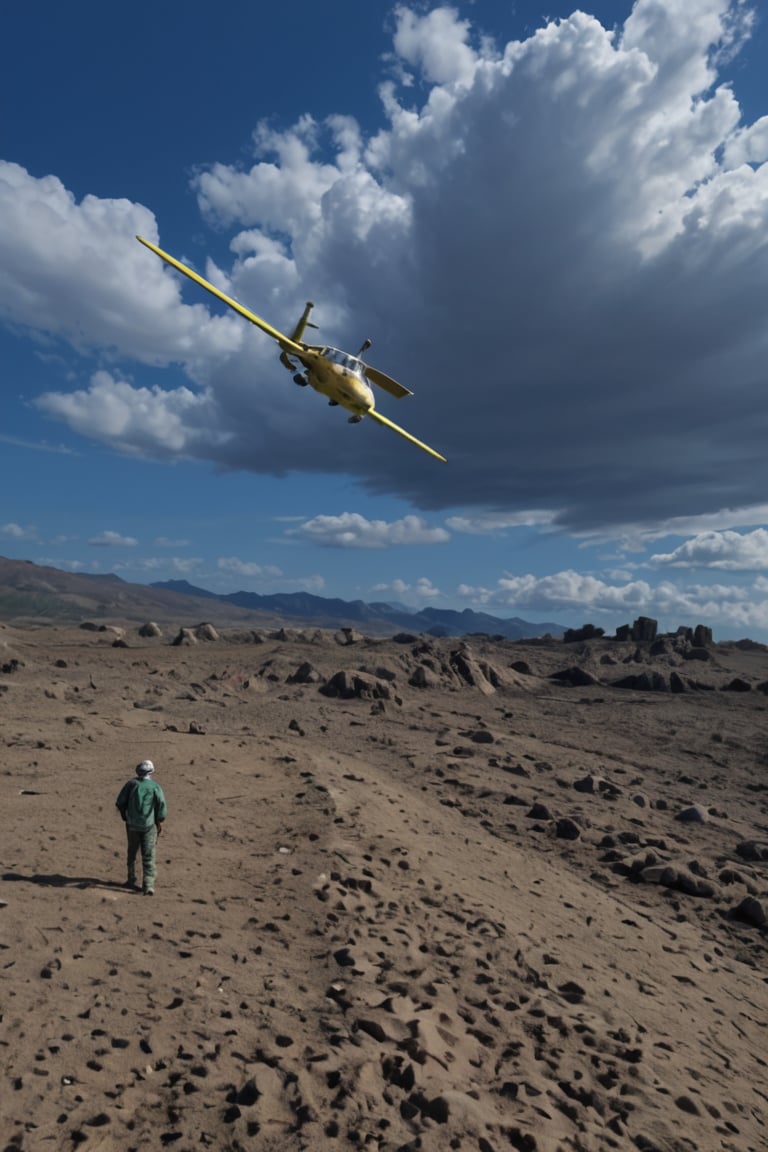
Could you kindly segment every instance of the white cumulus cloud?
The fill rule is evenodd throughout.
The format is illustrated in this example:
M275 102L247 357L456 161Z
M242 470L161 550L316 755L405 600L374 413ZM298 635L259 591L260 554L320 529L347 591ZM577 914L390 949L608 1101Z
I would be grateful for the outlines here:
M233 317L211 317L203 304L182 305L178 280L164 271L162 263L134 239L137 233L157 243L157 226L152 212L125 199L106 200L89 194L79 202L55 175L36 177L19 165L0 160L0 320L66 338L78 347L110 348L145 363L164 364L176 359L192 367L234 351L242 341L242 330Z
M278 567L272 566L265 566L252 562L242 560L236 557L223 557L218 559L217 566L221 571L232 572L236 574L253 578L273 578L283 576L282 570Z
M110 530L106 530L88 539L88 545L98 547L110 547L131 548L138 546L138 540L133 537L123 535L117 532Z
M0 526L0 536L15 540L33 540L37 538L37 531L32 525L23 526L13 522L8 522Z
M529 526L546 526L552 524L558 514L554 511L522 511L506 514L487 513L471 516L451 516L446 519L446 527L456 532L474 535L500 535L510 528Z
M374 585L371 591L379 596L385 594L405 601L430 602L442 596L441 590L427 577L420 577L414 583L398 578L386 583L381 583Z
M421 517L409 515L395 521L370 520L358 513L346 512L338 516L320 515L306 522L297 528L288 530L289 534L296 535L319 545L346 548L384 548L396 545L420 545L442 543L450 538L449 533L441 527L429 527Z
M755 571L768 569L768 531L759 527L752 532L743 534L732 531L714 531L702 533L687 541L670 553L658 553L651 556L651 563L661 566L685 568L709 568L713 569Z

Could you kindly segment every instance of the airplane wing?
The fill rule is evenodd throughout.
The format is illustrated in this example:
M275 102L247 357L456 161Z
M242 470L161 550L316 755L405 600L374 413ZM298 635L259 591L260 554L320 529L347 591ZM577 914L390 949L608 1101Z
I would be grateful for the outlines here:
M364 367L366 375L370 381L397 398L413 395L413 393L395 380L379 370L365 364Z
M298 344L217 288L198 274L141 236L136 236L140 242L171 266L204 288L246 319L264 331L279 342L284 351L291 351L298 355L304 351L304 347Z
M430 455L443 462L447 462L446 458L419 440L374 409L365 413L368 417L393 430L409 441L417 446Z

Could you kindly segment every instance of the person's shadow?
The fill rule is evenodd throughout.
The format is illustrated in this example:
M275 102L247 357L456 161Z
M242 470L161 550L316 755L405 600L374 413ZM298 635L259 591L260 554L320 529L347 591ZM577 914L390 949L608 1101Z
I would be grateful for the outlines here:
M41 886L62 887L70 887L84 889L93 887L109 889L124 889L125 885L117 881L107 881L95 877L67 876L59 874L36 874L28 875L11 872L0 873L0 880L4 882L26 882Z

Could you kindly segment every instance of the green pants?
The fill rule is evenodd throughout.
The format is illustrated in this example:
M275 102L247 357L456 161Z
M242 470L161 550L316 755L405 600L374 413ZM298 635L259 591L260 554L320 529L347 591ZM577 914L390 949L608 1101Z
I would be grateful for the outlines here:
M136 858L140 849L141 853L144 891L153 890L155 885L156 865L157 826L153 825L147 829L142 830L126 825L127 835L127 873L128 883L136 884Z

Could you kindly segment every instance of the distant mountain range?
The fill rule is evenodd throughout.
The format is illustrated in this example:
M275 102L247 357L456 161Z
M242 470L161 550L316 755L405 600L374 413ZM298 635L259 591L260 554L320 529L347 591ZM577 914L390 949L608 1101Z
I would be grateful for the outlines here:
M550 635L560 638L565 628L553 622L532 623L520 618L501 618L467 609L460 611L432 608L413 611L398 603L352 601L321 597L304 592L261 595L242 591L221 596L182 580L158 582L149 585L126 582L114 574L89 574L73 573L27 561L0 557L0 621L25 625L75 624L87 621L155 621L162 624L179 626L208 621L216 625L271 630L281 626L333 628L352 627L371 636L390 636L399 632L428 633L437 636L460 636L477 632L515 640Z
M389 634L404 631L442 636L457 636L476 633L502 636L514 640L542 636L546 634L558 637L565 631L564 626L551 622L533 623L518 617L502 618L468 609L460 611L427 607L415 612L401 604L382 602L366 603L360 600L348 601L337 598L326 598L303 592L264 595L242 591L220 595L192 585L184 579L151 583L151 588L199 599L208 599L239 608L283 618L294 624L337 628L350 625L368 633Z

